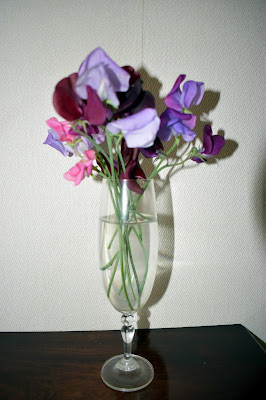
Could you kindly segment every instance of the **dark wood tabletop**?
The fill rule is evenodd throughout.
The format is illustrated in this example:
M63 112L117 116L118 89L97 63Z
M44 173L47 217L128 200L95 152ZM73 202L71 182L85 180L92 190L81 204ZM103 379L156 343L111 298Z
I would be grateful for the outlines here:
M100 370L103 363L110 357L121 353L122 341L119 331L62 332L0 333L0 400L33 400L118 399L161 399L187 400L194 399L222 399L226 400L248 398L253 400L266 398L266 353L247 329L241 325L143 330L136 330L133 347L133 353L143 356L153 364L155 371L155 377L151 384L140 391L129 393L117 392L105 386L100 377Z

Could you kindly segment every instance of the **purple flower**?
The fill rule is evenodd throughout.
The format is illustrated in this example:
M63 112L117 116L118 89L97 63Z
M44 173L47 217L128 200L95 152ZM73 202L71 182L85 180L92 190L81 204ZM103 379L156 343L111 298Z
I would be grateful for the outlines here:
M145 108L137 113L121 119L111 122L107 124L106 129L113 134L118 134L122 132L126 142L128 148L146 148L152 146L156 137L160 124L160 120L155 109L151 108Z
M183 85L183 90L181 93L180 85L187 75L180 75L177 79L172 89L165 99L165 103L167 108L161 115L161 120L160 129L158 133L159 138L164 141L169 141L173 135L177 137L180 133L186 142L192 141L196 135L193 131L196 123L196 115L190 113L188 109L192 106L197 105L201 102L204 92L204 85L202 82L188 81Z
M48 132L49 133L44 143L42 144L47 144L59 151L59 152L65 156L71 156L73 155L65 146L60 140L59 138L59 134L54 130L53 129L49 129Z
M78 72L78 78L75 87L77 93L82 99L86 100L88 95L87 90L87 86L89 86L96 91L101 101L107 100L115 107L119 107L119 101L115 92L124 92L128 90L129 86L130 74L124 69L118 66L114 61L109 58L102 48L97 48L87 56L87 58L83 61Z
M190 81L185 82L183 86L183 91L180 90L180 85L183 81L187 75L180 75L177 79L172 89L166 97L165 99L165 103L167 107L177 111L181 111L185 108L188 109L194 105L198 105L201 101L204 94L204 83L200 82Z
M161 123L160 128L158 132L158 137L163 141L169 141L173 135L177 137L180 133L186 142L190 142L195 138L196 134L192 129L195 127L196 121L196 115L183 113L167 108L161 115Z
M207 160L204 159L206 159L215 156L220 152L223 147L225 143L225 140L223 136L219 135L213 135L212 129L210 125L205 125L204 128L203 143L203 147L200 153L205 157L200 158L196 156L192 158L192 160L198 163L200 163Z

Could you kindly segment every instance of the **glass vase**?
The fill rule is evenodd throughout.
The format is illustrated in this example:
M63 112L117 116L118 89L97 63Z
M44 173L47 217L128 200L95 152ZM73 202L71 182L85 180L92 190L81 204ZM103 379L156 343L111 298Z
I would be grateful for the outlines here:
M101 370L101 377L104 383L113 389L127 392L139 390L147 386L153 380L154 372L151 363L142 357L131 353L132 342L134 338L136 313L140 310L149 298L154 282L157 268L158 236L154 184L152 180L131 180L107 179L103 181L101 203L100 220L99 254L104 288L108 298L115 309L121 313L122 326L121 330L124 353L116 356L106 361Z

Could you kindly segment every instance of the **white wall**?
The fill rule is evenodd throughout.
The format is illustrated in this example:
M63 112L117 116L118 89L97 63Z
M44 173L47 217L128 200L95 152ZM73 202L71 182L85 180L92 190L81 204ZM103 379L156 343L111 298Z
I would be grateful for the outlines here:
M162 189L159 181L157 186L160 227L160 252L158 277L155 289L147 308L141 314L139 326L152 328L241 323L262 339L266 341L265 306L265 235L266 231L265 146L265 31L266 3L262 0L176 0L127 0L64 0L0 0L1 34L1 188L0 331L120 329L120 317L105 298L97 260L97 213L99 202L100 184L89 179L76 188L62 177L73 163L48 146L41 145L47 136L46 119L56 115L50 102L54 86L60 79L76 70L85 56L97 46L101 46L118 64L144 68L149 75L148 86L159 97L167 95L179 73L186 73L189 79L205 81L207 93L202 108L205 118L213 123L213 131L223 130L228 141L217 163L194 165L177 172Z

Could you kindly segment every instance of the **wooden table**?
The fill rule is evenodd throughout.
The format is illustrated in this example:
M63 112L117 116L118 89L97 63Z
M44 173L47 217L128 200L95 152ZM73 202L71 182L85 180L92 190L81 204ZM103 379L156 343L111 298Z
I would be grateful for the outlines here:
M106 359L121 352L122 342L119 331L73 332L19 333L0 333L0 400L55 400L96 399L100 400L111 399L140 399L159 400L170 399L179 400L222 399L226 400L248 398L253 400L266 398L266 353L246 328L240 325L229 326L218 326L170 329L136 330L133 348L134 352L149 359L155 370L155 378L149 386L138 392L127 393L117 392L105 386L100 377L100 369Z

